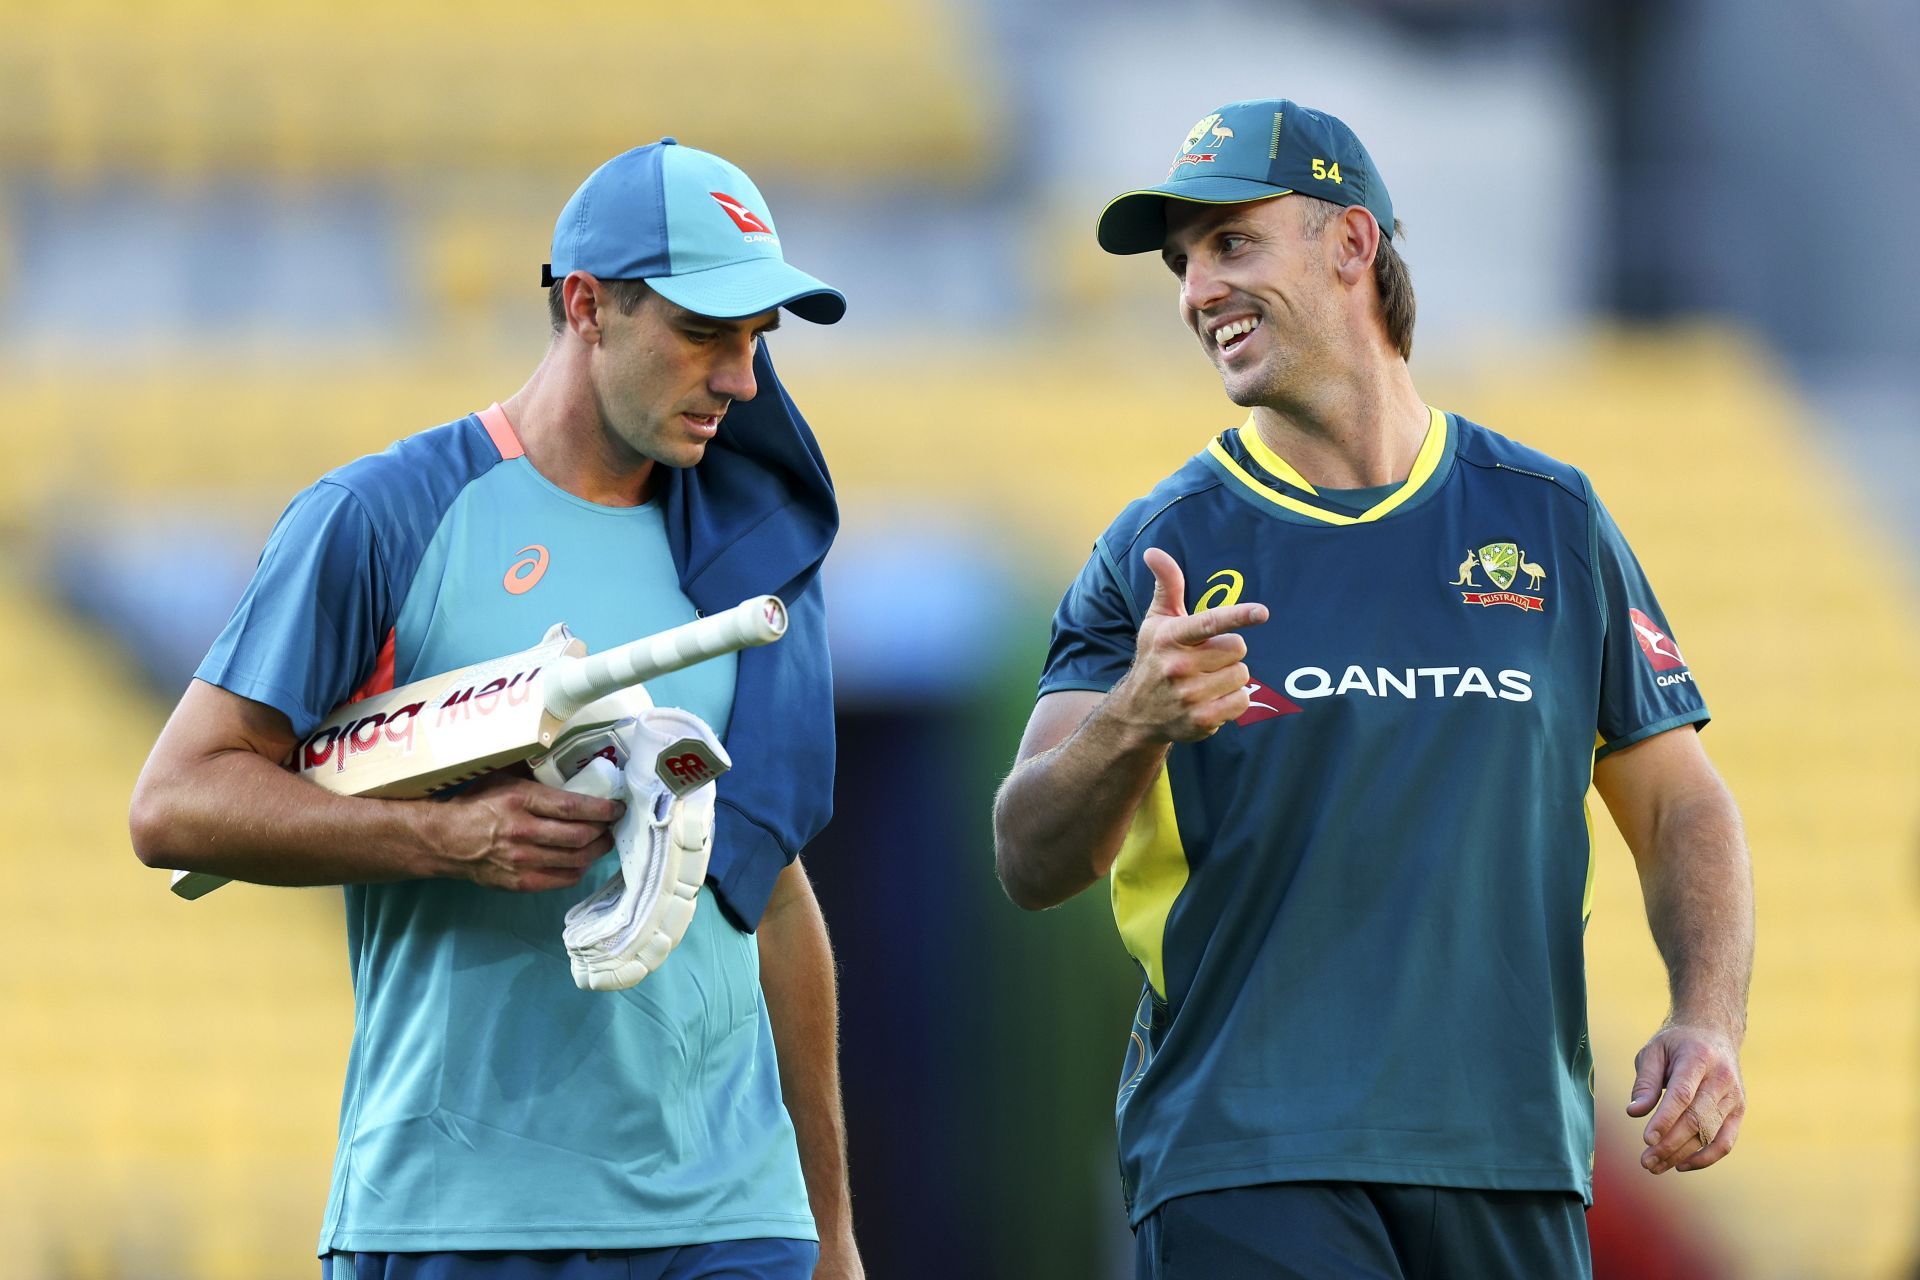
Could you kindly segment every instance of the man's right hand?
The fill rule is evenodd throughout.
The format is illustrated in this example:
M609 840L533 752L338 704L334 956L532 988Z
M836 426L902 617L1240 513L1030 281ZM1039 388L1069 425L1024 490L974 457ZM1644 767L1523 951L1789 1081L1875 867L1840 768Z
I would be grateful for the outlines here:
M1189 616L1184 605L1184 573L1172 556L1155 546L1144 551L1142 559L1156 580L1152 601L1139 630L1134 664L1109 697L1108 712L1150 741L1173 742L1202 740L1246 712L1250 704L1247 644L1237 630L1266 622L1270 613L1263 603L1240 603Z
M534 892L576 886L589 866L614 846L609 826L624 812L624 803L547 786L527 777L501 770L443 802L420 806L431 814L430 839L443 875L514 892Z

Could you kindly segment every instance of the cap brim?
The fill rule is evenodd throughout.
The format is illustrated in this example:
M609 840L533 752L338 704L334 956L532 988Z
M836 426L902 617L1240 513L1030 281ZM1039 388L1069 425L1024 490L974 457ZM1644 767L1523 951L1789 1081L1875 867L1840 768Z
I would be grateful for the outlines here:
M671 302L699 314L718 319L735 319L783 307L802 319L819 324L833 324L842 318L846 309L845 297L832 287L778 259L768 257L749 260L685 274L647 278L648 285Z
M1173 200L1197 204L1236 204L1253 202L1293 194L1291 190L1248 179L1209 175L1127 192L1113 199L1100 214L1097 225L1097 241L1106 252L1122 255L1160 251L1164 246L1166 234L1166 201Z

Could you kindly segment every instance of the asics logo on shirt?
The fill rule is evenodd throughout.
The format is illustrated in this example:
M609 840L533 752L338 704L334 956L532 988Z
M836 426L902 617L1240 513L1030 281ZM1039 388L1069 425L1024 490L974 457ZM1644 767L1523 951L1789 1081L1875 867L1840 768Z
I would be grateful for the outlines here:
M531 590L539 583L547 569L549 561L549 550L540 544L529 544L515 553L519 558L507 570L503 578L502 585L507 592L514 595L522 595Z
M1209 587L1194 603L1193 612L1198 613L1220 608L1230 607L1238 602L1244 589L1244 575L1235 569L1223 569L1211 575L1207 580Z

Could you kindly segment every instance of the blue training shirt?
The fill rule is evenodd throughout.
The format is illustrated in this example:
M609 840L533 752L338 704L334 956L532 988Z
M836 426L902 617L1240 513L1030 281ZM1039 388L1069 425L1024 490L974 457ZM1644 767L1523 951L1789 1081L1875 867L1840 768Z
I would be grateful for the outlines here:
M345 887L356 1017L321 1252L643 1248L755 1237L816 1238L758 976L757 943L705 888L687 937L664 966L630 991L600 994L575 988L561 937L563 915L618 867L611 853L576 888L521 895L446 879ZM672 548L665 504L605 508L562 491L532 468L498 408L419 434L331 473L295 499L273 532L253 581L198 677L284 711L302 735L351 690L375 691L532 645L562 620L595 651L695 618ZM728 656L648 682L655 702L689 708L729 738L740 660Z
M1582 942L1593 873L1587 795L1594 759L1668 729L1705 723L1708 713L1640 567L1581 471L1436 409L1422 450L1404 485L1322 495L1247 427L1225 433L1111 524L1059 607L1040 691L1109 690L1128 671L1154 582L1140 555L1158 545L1184 568L1191 611L1263 601L1271 620L1245 630L1253 705L1240 720L1201 742L1176 744L1139 810L1109 878L1116 925L1146 979L1125 1055L1116 1108L1123 1189L1134 1223L1175 1195L1276 1181L1335 1180L1578 1193L1591 1200L1593 1117Z

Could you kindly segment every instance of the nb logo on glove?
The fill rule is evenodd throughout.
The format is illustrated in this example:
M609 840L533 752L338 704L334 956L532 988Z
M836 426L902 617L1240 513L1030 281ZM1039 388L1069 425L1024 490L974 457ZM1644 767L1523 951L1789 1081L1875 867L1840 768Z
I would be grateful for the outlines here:
M692 738L684 738L667 747L657 758L657 773L662 783L678 796L715 779L722 770L718 762L708 754L699 740Z

